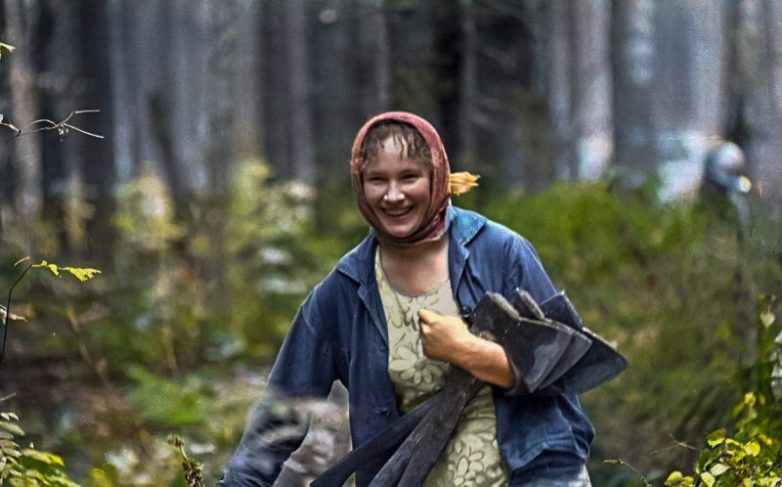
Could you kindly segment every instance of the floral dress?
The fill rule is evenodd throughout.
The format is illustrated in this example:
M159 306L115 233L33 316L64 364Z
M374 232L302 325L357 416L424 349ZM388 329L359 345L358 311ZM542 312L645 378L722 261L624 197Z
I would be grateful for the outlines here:
M459 315L458 307L451 293L450 281L447 280L424 294L416 296L407 296L393 289L382 267L379 248L375 256L375 272L387 322L390 355L388 370L396 393L399 410L404 413L410 412L443 388L449 365L445 362L429 359L423 353L418 315L419 309L427 309L449 315ZM443 454L426 479L425 487L465 485L486 487L508 485L496 438L496 420L491 388L485 385L465 408L454 435Z

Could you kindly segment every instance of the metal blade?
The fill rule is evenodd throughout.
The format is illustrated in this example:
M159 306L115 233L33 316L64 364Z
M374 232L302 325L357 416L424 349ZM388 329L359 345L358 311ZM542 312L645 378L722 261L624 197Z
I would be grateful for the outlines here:
M603 339L583 325L580 318L565 293L559 293L541 304L540 307L547 318L563 323L578 331L590 340L592 344L582 358L562 376L564 383L565 389L579 393L586 391L614 377L626 369L628 363L625 358Z

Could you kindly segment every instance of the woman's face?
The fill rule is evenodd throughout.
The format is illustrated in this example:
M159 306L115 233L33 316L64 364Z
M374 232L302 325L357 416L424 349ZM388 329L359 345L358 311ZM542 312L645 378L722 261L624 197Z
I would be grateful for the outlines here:
M384 143L374 158L363 168L363 183L364 195L369 206L378 218L385 232L394 237L402 238L410 235L424 224L431 198L431 172L423 161L403 157L401 147L390 137Z

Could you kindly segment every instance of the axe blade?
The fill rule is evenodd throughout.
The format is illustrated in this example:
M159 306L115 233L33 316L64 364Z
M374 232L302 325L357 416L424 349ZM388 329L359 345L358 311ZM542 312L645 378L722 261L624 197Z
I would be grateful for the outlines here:
M563 323L577 331L592 342L585 354L562 376L564 382L565 390L581 393L593 388L616 376L626 369L628 365L627 360L609 344L594 332L583 326L581 320L570 301L564 293L559 293L539 305L541 309L547 318Z
M587 344L585 348L582 338L571 328L550 320L545 319L544 313L531 296L523 290L517 290L509 303L516 308L521 316L521 325L527 325L525 329L517 334L517 340L523 340L529 344L533 350L533 367L527 372L522 374L529 393L545 387L558 378L586 352Z

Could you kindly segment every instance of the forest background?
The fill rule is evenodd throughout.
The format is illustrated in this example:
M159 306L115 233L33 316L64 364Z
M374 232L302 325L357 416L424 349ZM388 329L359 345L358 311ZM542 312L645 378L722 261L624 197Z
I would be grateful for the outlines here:
M102 274L83 285L35 268L15 289L0 377L0 410L18 412L28 442L64 457L69 475L85 485L183 485L178 454L164 441L168 432L183 436L189 456L205 464L206 482L213 482L238 440L252 405L262 397L267 369L303 296L368 230L354 206L347 167L352 136L366 118L386 109L410 110L431 120L443 136L453 168L481 174L480 188L454 202L487 214L532 240L557 285L565 289L591 328L614 341L632 365L621 377L581 397L597 431L590 468L596 486L661 483L672 469L691 471L708 433L724 425L737 437L750 429L733 412L780 418L773 365L782 359L777 345L782 243L779 221L782 195L782 4L773 0L306 0L159 0L129 1L1 0L0 11L0 171L0 292L6 294L23 269L13 264L23 257L102 269ZM305 447L285 472L287 485L302 481L345 449L344 395L337 390L331 403L312 403L319 421ZM721 179L706 169L727 140L737 145L744 159ZM781 421L763 423L758 447L779 462Z

